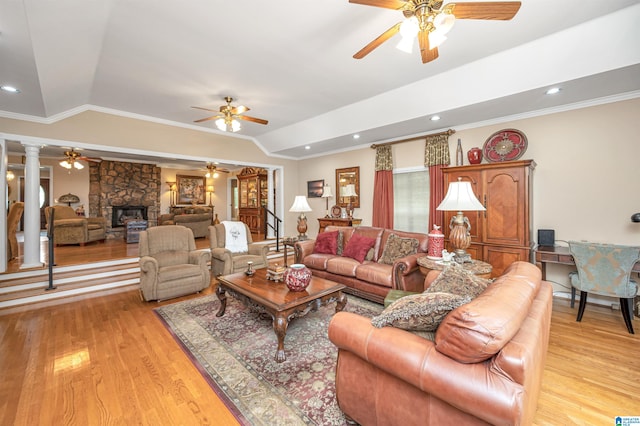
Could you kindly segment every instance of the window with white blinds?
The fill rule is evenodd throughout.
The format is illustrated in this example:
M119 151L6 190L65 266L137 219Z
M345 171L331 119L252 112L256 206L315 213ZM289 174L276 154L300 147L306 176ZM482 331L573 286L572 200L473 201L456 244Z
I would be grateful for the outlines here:
M429 174L428 169L422 169L420 170L394 171L393 181L394 189L394 228L398 230L425 233L429 233Z

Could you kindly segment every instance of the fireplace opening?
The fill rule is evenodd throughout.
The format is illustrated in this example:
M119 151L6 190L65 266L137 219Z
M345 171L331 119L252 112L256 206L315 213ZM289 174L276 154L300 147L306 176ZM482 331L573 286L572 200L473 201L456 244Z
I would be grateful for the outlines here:
M112 206L112 228L124 227L126 220L147 220L147 206Z

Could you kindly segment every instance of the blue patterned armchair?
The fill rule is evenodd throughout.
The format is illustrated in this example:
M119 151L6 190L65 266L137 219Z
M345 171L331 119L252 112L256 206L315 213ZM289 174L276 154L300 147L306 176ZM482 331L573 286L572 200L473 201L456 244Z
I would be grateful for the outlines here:
M580 291L580 300L577 321L581 321L586 305L588 293L619 298L622 315L629 333L634 334L632 323L633 307L633 302L638 290L637 283L629 278L634 265L640 258L640 247L569 241L569 247L578 270L569 274L572 287L571 308L574 304L576 290Z

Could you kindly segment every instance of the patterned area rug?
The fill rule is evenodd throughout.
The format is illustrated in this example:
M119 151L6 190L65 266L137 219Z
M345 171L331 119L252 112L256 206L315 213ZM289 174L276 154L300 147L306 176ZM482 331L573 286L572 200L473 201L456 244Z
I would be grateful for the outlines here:
M204 297L161 307L154 310L180 343L212 387L241 423L251 425L346 425L346 421L335 400L335 370L337 350L327 336L328 325L335 311L335 304L331 304L300 318L293 319L288 326L285 341L286 361L277 364L274 359L277 342L270 317L253 312L231 297L227 297L227 307L223 318L216 317L220 302L214 294ZM345 311L354 312L370 318L382 311L383 306L349 295Z

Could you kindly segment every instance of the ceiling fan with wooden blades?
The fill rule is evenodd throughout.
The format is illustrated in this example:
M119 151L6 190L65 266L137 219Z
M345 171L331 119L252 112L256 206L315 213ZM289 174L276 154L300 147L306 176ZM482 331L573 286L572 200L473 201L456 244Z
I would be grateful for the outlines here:
M102 161L101 159L97 158L93 158L81 155L80 153L71 148L71 150L64 152L65 158L60 161L59 165L69 170L70 173L73 168L80 170L84 168L83 164L78 161L80 160L98 163Z
M403 37L397 47L401 50L411 53L411 49L416 36L420 47L422 63L427 63L438 58L438 47L446 38L445 34L450 30L456 19L501 20L509 20L513 18L520 8L522 2L516 1L486 2L453 2L443 5L444 1L434 0L349 0L350 3L358 4L402 11L405 20L394 25L368 44L354 55L354 59L361 59L399 32Z
M241 127L239 120L243 120L265 125L269 122L266 120L249 116L243 114L251 108L243 106L232 106L233 98L229 97L225 97L224 99L227 104L219 107L219 113L215 115L194 121L194 122L198 123L211 120L215 120L216 127L222 131L229 131L234 132L239 131ZM215 110L194 106L192 108L215 112Z
M206 168L207 172L205 176L207 178L217 178L219 172L225 173L229 173L230 171L226 169L222 168L219 168L216 164L212 163L207 163Z

